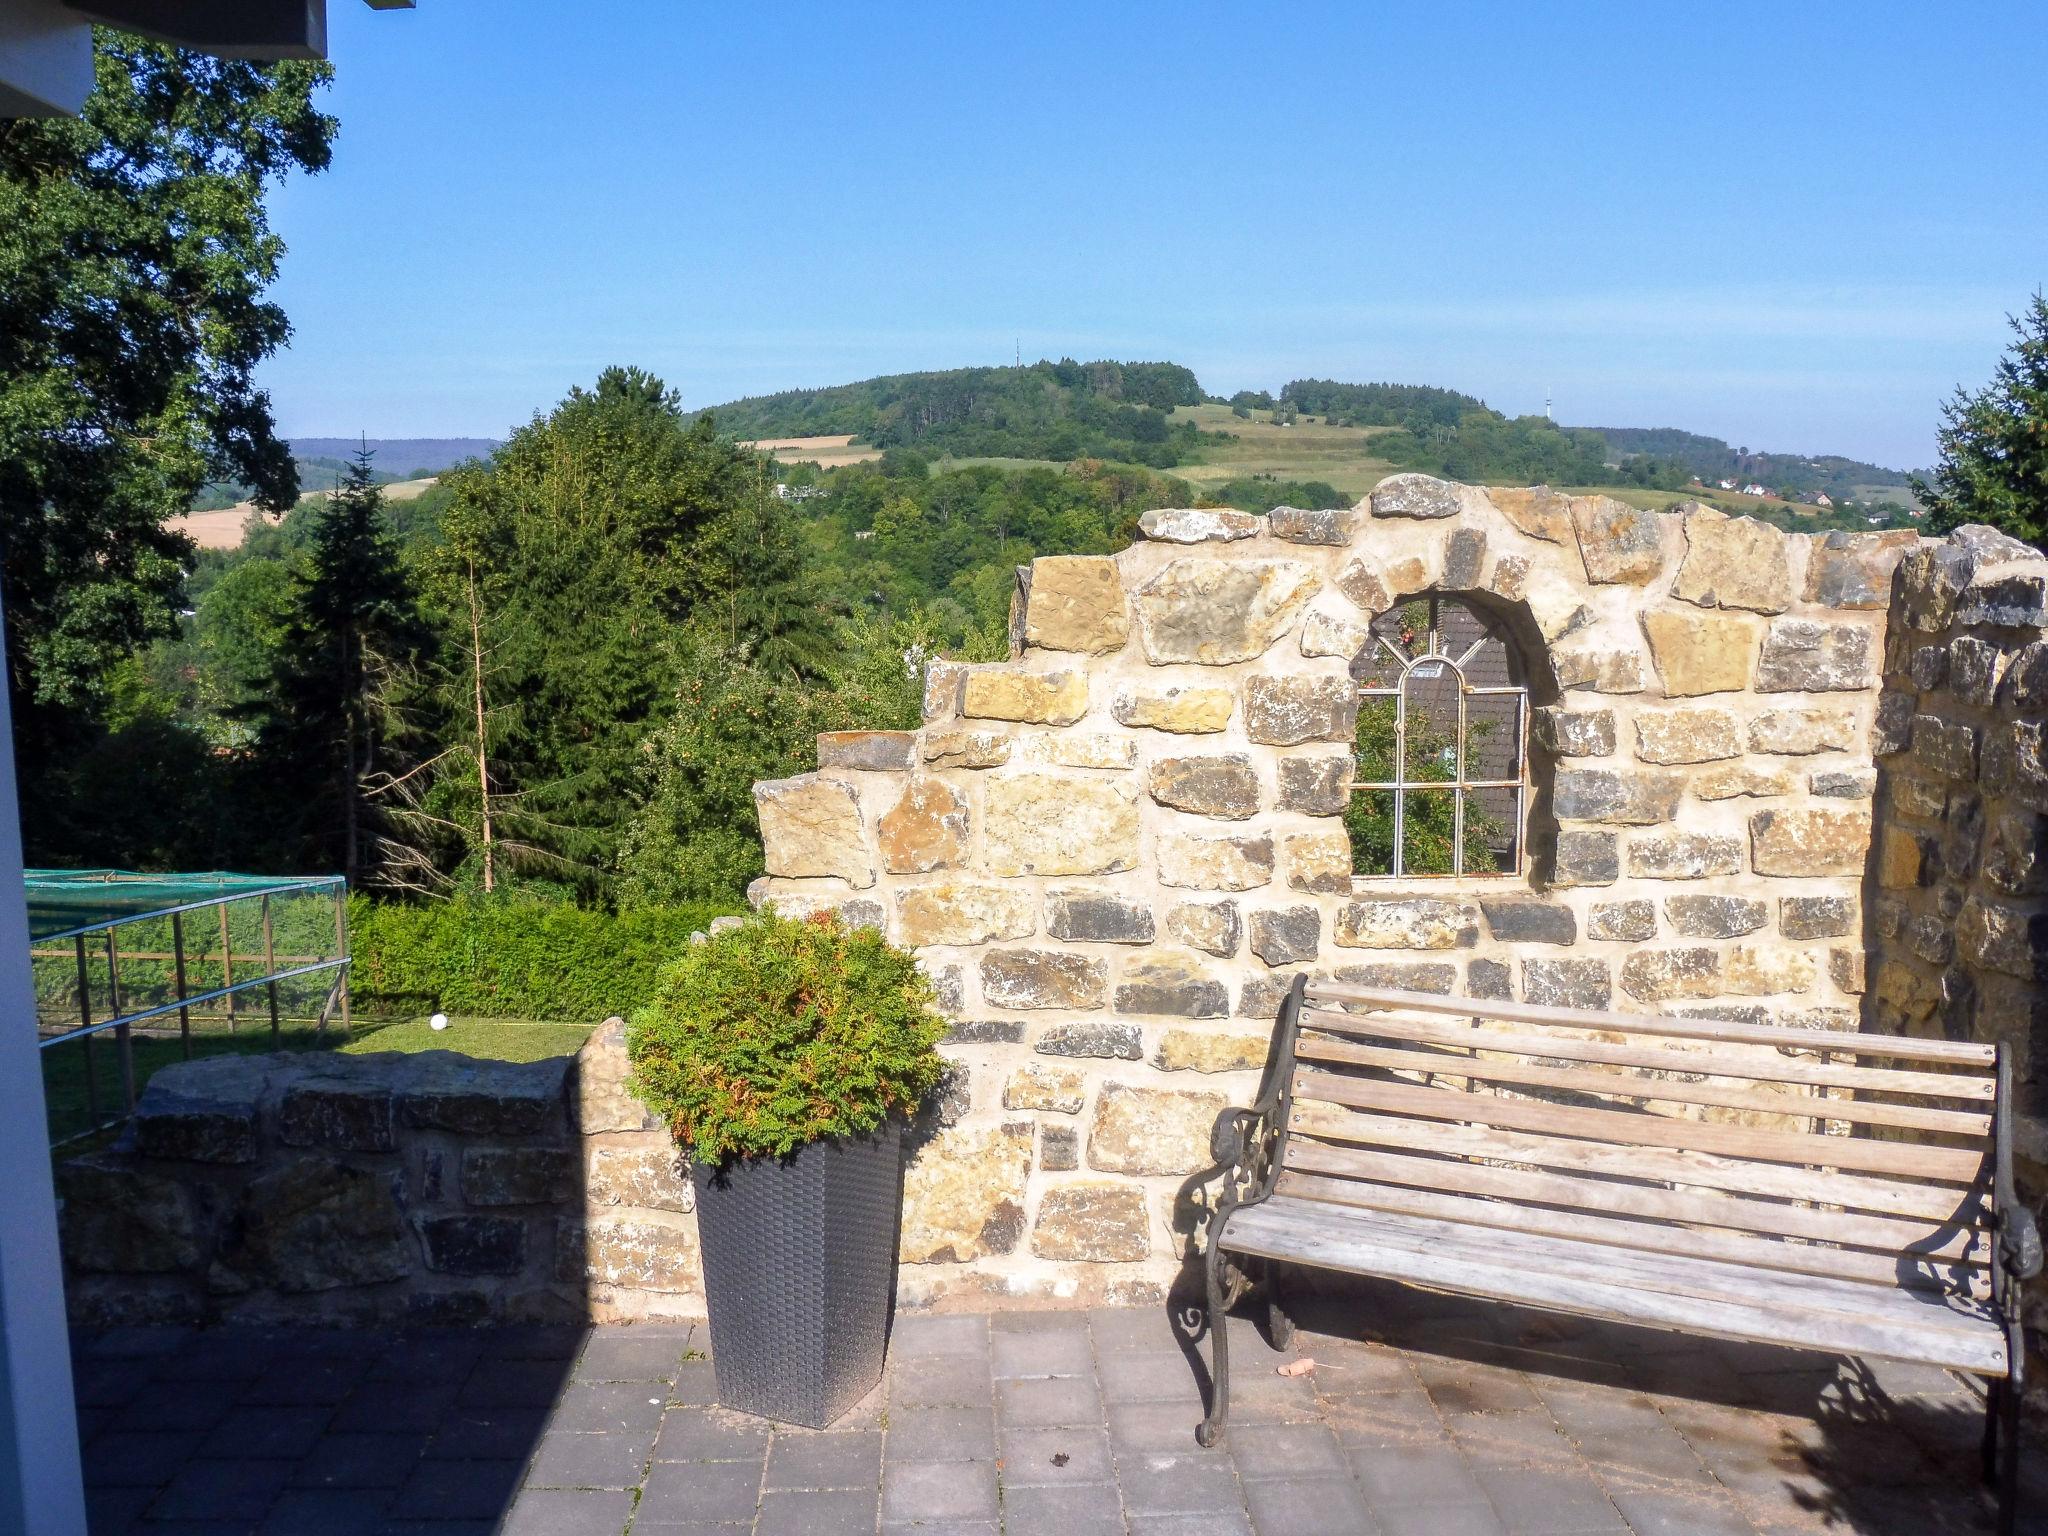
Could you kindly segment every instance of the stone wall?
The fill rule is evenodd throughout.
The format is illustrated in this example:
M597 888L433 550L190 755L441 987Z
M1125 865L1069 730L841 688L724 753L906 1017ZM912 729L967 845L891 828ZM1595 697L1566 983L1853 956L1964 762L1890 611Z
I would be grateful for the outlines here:
M1878 1029L2009 1042L2013 1049L2021 1115L2015 1127L2023 1187L2037 1200L2048 1191L2048 1125L2042 1120L2041 1078L2048 1068L2048 749L2048 563L2029 547L1986 529L1971 528L1910 555L1899 568L1893 596L1875 743L1879 774L1879 832L1872 859L1874 888L1868 927L1873 967L1871 1022Z
M1020 570L1009 663L932 668L920 731L821 736L817 772L756 786L769 873L751 894L790 913L832 908L918 951L956 1025L945 1050L956 1063L932 1133L909 1168L902 1291L911 1300L981 1292L1084 1299L1150 1296L1174 1273L1185 1242L1180 1183L1206 1163L1207 1130L1219 1107L1250 1099L1280 996L1297 971L1418 989L1627 1010L1679 1010L1853 1030L1864 986L1863 887L1875 782L1871 746L1893 570L1916 534L1796 536L1697 506L1663 514L1539 489L1489 491L1400 474L1351 511L1149 512L1143 541L1116 557L1050 557ZM1512 878L1355 880L1343 822L1357 704L1348 669L1375 614L1431 590L1469 594L1517 632L1537 709L1528 873Z
M455 1053L227 1056L166 1068L153 1077L119 1146L64 1162L57 1174L70 1311L80 1323L291 1319L329 1324L616 1320L704 1314L692 1193L670 1138L627 1091L623 1025L601 1025L578 1057L522 1064L475 1060Z

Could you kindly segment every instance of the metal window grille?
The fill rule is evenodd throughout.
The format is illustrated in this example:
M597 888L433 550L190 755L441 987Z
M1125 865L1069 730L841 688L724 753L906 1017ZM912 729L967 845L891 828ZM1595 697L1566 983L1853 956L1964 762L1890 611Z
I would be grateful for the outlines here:
M1367 646L1352 665L1361 698L1350 825L1356 874L1399 877L1517 875L1523 870L1527 788L1528 695L1515 646L1499 621L1459 598L1431 594L1401 603L1374 621Z

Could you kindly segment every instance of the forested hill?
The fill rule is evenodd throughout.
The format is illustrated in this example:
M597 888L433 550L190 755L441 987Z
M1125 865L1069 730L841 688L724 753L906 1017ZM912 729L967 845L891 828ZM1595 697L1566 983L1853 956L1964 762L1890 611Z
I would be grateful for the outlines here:
M913 448L934 455L1042 458L1054 460L1099 457L1170 468L1195 446L1202 436L1191 424L1171 422L1175 407L1202 403L1203 393L1193 372L1173 363L1061 360L1020 367L974 368L884 376L841 386L752 397L712 407L719 429L742 439L849 434L877 447Z
M1897 486L1903 490L1910 480L1906 472L1836 455L1808 455L1755 451L1715 438L1673 428L1597 428L1585 429L1599 433L1606 442L1610 459L1640 456L1677 463L1709 483L1723 478L1760 482L1787 493L1825 492L1838 500L1856 493L1858 487Z
M486 438L414 438L368 439L352 437L295 437L289 440L293 457L306 460L322 459L348 461L365 445L372 454L375 472L401 480L436 474L472 458L487 459L500 445L497 440Z

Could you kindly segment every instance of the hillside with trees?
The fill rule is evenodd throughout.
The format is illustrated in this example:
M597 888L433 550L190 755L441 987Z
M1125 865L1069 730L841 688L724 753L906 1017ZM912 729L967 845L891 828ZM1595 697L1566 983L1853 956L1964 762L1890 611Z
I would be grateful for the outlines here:
M1900 501L1908 500L1910 477L1906 472L1836 455L1808 455L1750 450L1747 446L1732 446L1721 439L1672 428L1599 428L1585 429L1603 438L1610 460L1625 467L1632 459L1643 458L1675 465L1711 485L1722 479L1761 483L1787 495L1827 494L1836 502L1872 487L1897 487Z

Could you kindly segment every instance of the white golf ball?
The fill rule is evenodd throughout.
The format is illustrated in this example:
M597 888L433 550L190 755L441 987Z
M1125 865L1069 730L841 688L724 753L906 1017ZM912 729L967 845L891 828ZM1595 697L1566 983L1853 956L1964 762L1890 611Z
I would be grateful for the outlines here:
M445 1013L436 1012L429 1020L430 1026L434 1031L441 1031L449 1028L450 1020Z

